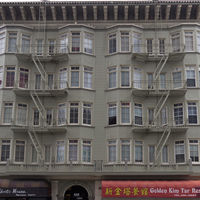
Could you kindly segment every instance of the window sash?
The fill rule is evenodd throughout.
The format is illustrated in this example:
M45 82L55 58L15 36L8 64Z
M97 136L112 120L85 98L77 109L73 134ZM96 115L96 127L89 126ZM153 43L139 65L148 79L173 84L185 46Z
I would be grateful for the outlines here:
M59 76L59 88L62 89L67 88L67 68L62 68L64 69L60 69Z
M117 84L117 72L115 71L114 72L112 68L112 72L110 68L109 75L109 88L116 88ZM115 70L117 69L113 69Z
M130 105L125 106L121 105L121 123L130 123Z
M5 31L4 33L0 33L0 54L4 53L5 52L6 42L6 38Z
M58 125L65 125L66 123L66 105L64 104L60 104L58 107Z
M123 70L123 67L121 70L121 87L129 87L130 85L130 76L129 67L128 70Z
M28 36L24 35L23 37L22 35L22 43L21 52L24 53L30 53L30 36Z
M139 163L143 162L143 143L139 141L134 142L136 143L135 146L135 162Z
M134 33L133 36L133 49L135 53L140 53L141 51L141 42L142 44L141 34Z
M130 141L122 141L121 144L121 161L128 162L130 162Z
M174 89L177 88L181 88L182 86L182 74L179 70L179 72L173 72L172 76L173 74L173 85Z
M175 157L176 163L184 163L185 161L185 147L184 143L182 144L175 144Z
M197 107L196 103L188 103L188 123L191 124L197 124Z
M91 117L92 119L91 114L91 104L87 105L83 105L83 124L91 125Z
M31 162L33 163L37 163L37 152L34 146L32 146L32 155Z
M79 105L78 104L76 105L70 105L70 123L73 124L78 124L79 118Z
M168 147L169 146L165 145L162 150L162 163L168 163L169 162L168 153Z
M83 141L82 152L82 161L85 162L90 163L91 161L91 143L89 140L87 144L86 141Z
M6 75L6 87L14 87L15 79L15 71L13 70L8 70L7 68Z
M174 104L174 117L175 125L182 125L183 123L183 104L179 104L179 105Z
M86 71L84 71L84 88L92 89L92 72Z
M93 35L89 33L85 33L84 36L83 47L84 45L84 52L92 54L93 52Z
M56 162L59 163L64 162L65 154L65 146L64 141L58 141L56 145Z
M108 162L116 162L117 155L116 152L117 152L116 149L117 151L116 141L109 141L108 144Z
M124 34L122 31L121 36L121 51L124 52L128 52L129 50L129 33L128 32L124 32Z
M25 104L18 104L17 120L17 124L20 125L26 125L27 119L27 105Z
M172 35L172 51L175 52L180 52L180 34L174 34L176 35Z
M74 141L69 141L69 158L68 156L69 160L70 161L74 162L73 161L75 162L78 161L78 140L72 140Z
M109 36L109 53L112 54L110 53L115 53L116 51L116 47L117 43L116 38L116 34L113 34Z
M196 86L195 75L195 70L191 69L187 69L186 72L187 86L188 87L195 87Z
M4 124L8 124L12 123L12 117L13 107L13 103L4 103L4 109L3 122Z
M68 39L67 35L63 35L62 37L61 35L60 42L60 53L68 53Z
M71 87L79 87L79 71L71 71Z
M17 52L17 34L13 33L11 33L10 35L9 33L8 44L8 51L9 53L13 53Z
M74 52L80 52L80 33L72 33L72 47L71 51Z
M117 109L116 105L109 105L108 113L109 119L109 125L112 125L117 123Z
M25 157L25 142L23 141L16 141L15 146L15 162L24 162L24 157L25 159L24 155Z
M1 161L4 162L10 159L10 155L11 141L9 140L2 140L1 151Z
M155 161L155 146L151 146L153 145L149 146L149 162L152 163Z

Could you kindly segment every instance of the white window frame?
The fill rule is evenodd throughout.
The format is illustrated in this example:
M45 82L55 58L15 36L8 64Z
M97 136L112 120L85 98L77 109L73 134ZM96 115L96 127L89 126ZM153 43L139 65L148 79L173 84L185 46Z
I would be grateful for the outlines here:
M82 124L87 126L91 126L92 124L92 103L88 102L83 102L82 105ZM91 117L90 121L91 123L90 124L86 123L84 123L84 109L90 109Z
M68 138L68 162L71 163L78 163L79 161L79 140L78 139L74 139L70 138L69 140ZM70 145L71 144L76 145L77 151L77 156L76 154L77 160L70 160L70 154L69 156L70 152L69 149ZM72 142L70 143L70 141L74 141ZM76 141L78 142L73 142Z
M31 145L31 163L33 164L37 164L38 162L38 154L37 150L36 150L34 145ZM33 154L35 150L36 156L36 161L33 160Z
M28 111L29 109L28 104L21 102L19 103L17 103L17 107L16 118L16 124L20 126L27 126L28 120ZM18 119L19 105L26 105L26 120L24 124L20 124L18 120Z
M181 140L176 140L174 143L174 160L176 164L185 164L186 160L186 155L185 142L183 139L179 139ZM177 145L182 146L180 145L184 145L184 161L182 162L176 162L176 155L182 155L180 154L176 154L176 146L176 142L182 142L183 140L183 143L177 144Z
M4 75L4 67L2 66L0 66L0 88L3 88L4 86L4 78L5 80Z
M55 121L54 117L53 112L54 114L53 108L46 108L46 125L48 126L52 126L57 124L53 122L55 122L54 119ZM52 115L51 119L51 123L49 124L48 125L48 120L47 113L48 115L48 110L51 110L51 117Z
M108 126L111 126L119 124L118 123L118 108L117 110L118 106L117 108L117 103L113 103L115 102L111 103L108 103L108 116L107 114L108 118ZM115 116L110 116L110 115L109 111L110 113L110 109L115 109L116 115L116 123L112 124L109 123L109 119L110 117L114 117Z
M18 32L8 32L7 48L7 53L16 53L18 50ZM16 47L13 47L15 48L11 47L14 48L9 50L9 42L10 38L13 39L13 38L16 39L16 44L12 45Z
M91 164L92 162L92 141L91 140L87 140L85 139L81 141L81 159L82 163L87 164ZM84 161L83 158L84 158L83 153L84 146L90 147L90 153L89 158L90 156L90 161L88 162L89 161Z
M135 140L134 143L134 163L141 164L145 163L144 162L144 142L140 140ZM141 154L142 158L142 161L141 162L137 161L136 160L136 146L140 146L142 149L142 156ZM140 144L136 144L136 142L142 142Z
M172 88L175 89L179 89L183 87L183 72L179 69L177 70L172 72ZM180 80L176 79L175 81L174 76L175 73L180 73L181 75L181 79ZM181 83L180 84L180 86L178 85L178 88L175 84L179 83L177 84Z
M116 66L111 66L113 67L108 67L108 87L109 89L113 89L118 87L118 71ZM113 85L114 81L110 82L112 80L109 80L113 77L109 77L113 75L111 74L114 74L115 72L115 86L114 83Z
M45 144L44 147L44 158L45 156L44 161L46 163L51 163L52 159L52 146L49 144ZM49 161L46 161L46 147L50 148L49 149Z
M93 33L85 32L84 31L83 45L83 49L84 53L88 54L92 54L93 56L94 52L94 34ZM88 52L87 49L90 49L86 47L90 47L91 45L91 52Z
M65 147L66 149L65 141L63 140L57 140L56 143L56 150L55 154L57 155L55 155L56 161L55 159L56 164L63 164L65 161ZM58 161L58 147L59 147L63 148L64 146L64 150L62 149L60 149L64 151L62 152L60 152L64 154L62 155L63 157L60 161L60 158Z
M165 38L159 38L159 44L158 42L159 48L159 54L162 55L166 53L165 40Z
M154 51L153 46L154 46L153 42L154 42L153 38L147 38L146 41L146 53L150 55L154 54ZM151 42L151 43L148 42L152 41ZM149 45L150 45L150 46L149 47Z
M26 54L30 54L31 52L31 35L26 33L22 33L21 36L21 50L20 48L21 52L21 53ZM26 46L22 46L24 45L23 42L25 41L29 41L29 43L27 47ZM27 45L26 43L25 45Z
M6 66L5 75L5 79L4 84L6 88L12 88L16 86L16 67L14 66ZM7 80L8 74L6 73L13 73L14 71L14 75L13 86L7 86L6 83L7 85ZM12 79L9 83L11 82L12 84Z
M84 70L83 75L83 88L88 89L92 89L93 87L93 68L91 67L87 67L85 66L83 70ZM92 77L88 77L88 75L86 80L86 77L86 73L90 76Z
M162 164L169 164L169 145L164 145L161 152L161 160ZM167 149L167 162L164 162L163 157L163 150L165 146Z
M6 49L6 32L0 32L0 54L4 54Z
M182 102L178 102L180 103L175 103L173 106L173 117L174 125L176 126L180 126L184 125L185 118L183 117L185 117L184 114L184 103ZM175 105L177 105L176 108L182 107L183 113L182 117L183 119L183 123L182 123L178 124L180 123L176 124L175 117L174 108L175 110ZM182 105L183 106L180 105L181 103Z
M56 47L56 40L54 39L48 39L48 56L52 56L52 55L56 54L56 50L57 52Z
M80 83L81 71L81 67L79 66L71 66L70 69L70 87L73 88L80 88ZM76 80L75 83L78 81L78 85L72 85L72 79L73 81L72 76L72 72L74 72L78 73L78 80Z
M58 80L59 80L58 84L58 88L60 89L64 89L67 88L68 84L68 68L66 67L59 69L59 75Z
M184 31L184 45L185 43L184 51L187 52L193 52L194 50L194 35L193 31ZM187 38L193 39L192 40L192 41L187 41L186 37ZM186 43L188 42L188 44Z
M131 139L127 138L127 139L124 138L120 140L120 162L124 164L125 164L126 161L128 165L130 163L132 162L132 143ZM130 153L129 156L130 160L129 161L127 160L128 161L122 160L122 149L123 141L129 141L123 144L128 145L129 145L129 149Z
M199 164L200 162L200 148L199 144L200 146L199 142L200 142L198 139L189 139L188 145L189 143L189 149L188 147L189 151L189 157L191 160L192 164ZM191 145L194 146L198 145L197 146L197 150L198 152L197 151L198 157L198 161L192 161L191 156L191 152L190 147Z
M162 126L169 124L168 123L168 110L167 106L166 106L162 108L160 112L160 122ZM166 123L162 123L164 122L162 115L163 110L165 110L166 116Z
M200 52L200 31L197 31L196 36L197 34L196 39L197 46L195 47L197 48L197 52Z
M75 125L79 124L80 120L79 117L80 119L80 103L78 102L70 102L69 105L69 124L71 125ZM71 108L78 108L78 111L77 122L71 122Z
M30 74L30 70L27 68L21 67L19 68L18 81L19 81L18 86L20 89L29 89ZM20 82L20 76L22 72L23 76L24 76L28 75L28 81L26 82ZM23 85L20 85L21 84Z
M42 79L41 74L37 73L36 75L35 73L35 79L34 83L35 81L34 88L36 90L41 90L42 88ZM39 77L40 77L40 79L36 78ZM38 81L39 81L39 82L38 83Z
M36 41L35 52L37 56L43 56L44 52L44 44L42 43L44 43L43 39L38 38L37 40L36 38ZM38 42L41 41L41 44ZM42 46L39 46L40 45Z
M1 144L0 153L0 161L1 163L5 163L9 160L11 160L12 146L12 140L11 139L3 138L0 140ZM8 159L4 161L3 159L2 161L2 151L3 153L2 149L3 145L4 145L8 146L9 144L9 158ZM3 142L4 141L6 142Z
M133 52L136 53L141 53L142 51L142 34L140 33L133 32L132 42L133 46Z
M38 109L37 108L33 108L32 118L33 116L32 120L33 118L32 124L33 126L38 127L40 126L40 113ZM38 112L38 124L35 124L35 116L34 118L35 114L35 111Z
M142 84L143 79L142 81L143 76L142 69L140 68L134 67L133 76L133 87L136 89L142 89L143 87L143 82Z
M120 51L123 52L130 52L130 32L126 31L121 31L120 34ZM128 47L127 49L126 42L124 43L126 44L122 44L122 42L127 40L128 37ZM125 48L125 50L122 49L123 45ZM126 40L123 40L124 39Z
M153 164L155 162L156 154L156 146L154 145L148 145L148 160L149 164ZM154 157L152 162L150 159L150 147L154 147L154 153L153 157Z
M189 101L188 103L187 101L187 110L188 124L191 125L198 125L199 123L198 110L198 106L199 108L198 102L193 101ZM198 122L194 123L189 122L189 112L188 108L189 110L189 105L191 107L195 107L196 108L196 116L197 121ZM190 115L191 116L195 116L195 115Z
M107 162L110 164L116 163L118 159L118 143L116 139L111 139L113 140L108 140L107 143ZM115 146L115 161L109 161L111 160L110 157L110 153L109 155L110 150L109 147L111 146Z
M2 124L7 125L8 125L12 124L13 120L14 108L14 102L3 102L3 107L2 111L3 109L2 116ZM8 107L12 109L11 112L11 118L9 123L5 123L4 121L5 107ZM12 104L12 106L10 105L4 105L7 104Z
M64 54L69 52L69 48L68 50L69 46L69 37L68 39L69 34L67 33L63 34L59 37L59 53Z
M108 54L113 54L117 53L118 48L117 41L117 33L115 32L111 33L109 33L108 36ZM111 48L110 44L111 46L110 42L111 40L115 40L116 44L116 46ZM114 46L113 43L112 45Z
M187 88L193 88L197 87L196 81L197 83L196 76L196 67L195 66L191 66L187 65L185 66L185 70L186 84ZM189 86L188 83L188 78L191 78L189 79L194 80L194 86ZM188 72L189 70L190 72L193 71L194 75L194 77L188 77L187 71ZM191 79L192 78L194 79Z
M75 32L71 32L71 46L70 50L71 48L71 53L77 53L81 52L81 35L82 35L80 31L73 31ZM73 45L73 38L79 38L79 46L75 46L75 47ZM72 48L78 48L76 49L78 50L74 49Z
M123 88L130 88L131 86L131 71L129 66L121 66L120 69L120 87ZM122 83L123 82L122 79L122 72L128 72L128 85L123 86Z
M124 125L125 125L129 124L127 125L131 124L131 102L121 102L120 105L120 112L121 114L120 119L120 123ZM129 108L129 122L123 122L122 117L123 116L122 113L122 109L124 108Z
M26 141L25 140L17 139L16 139L14 143L15 144L14 147L14 163L23 163L21 164L25 163L26 159ZM16 144L17 141L22 142L24 142L24 145L21 146L24 146L24 160L22 161L16 161L16 150L17 142Z
M62 126L67 124L67 107L66 103L60 103L58 104L57 113L57 124L58 126ZM59 107L62 105L66 106L65 107L65 122L63 123L64 122L59 123Z
M178 32L176 33L171 34L171 42L172 46L171 44L172 50L172 52L176 53L174 52L180 52L181 50L181 40L180 33Z
M143 121L143 105L140 103L135 102L134 105L134 124L137 126L142 126L144 122ZM136 124L135 120L136 122L135 117L142 117L142 123L140 124ZM140 108L141 110L142 116L137 116L135 110L136 108ZM140 105L142 106L139 106Z

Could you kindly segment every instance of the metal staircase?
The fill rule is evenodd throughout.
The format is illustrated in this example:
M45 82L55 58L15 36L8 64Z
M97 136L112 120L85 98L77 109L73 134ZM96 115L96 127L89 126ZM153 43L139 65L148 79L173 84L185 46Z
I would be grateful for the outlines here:
M157 162L160 155L162 151L162 150L166 143L168 139L171 132L171 128L167 126L165 126L164 130L161 137L156 146L155 162L155 163Z
M42 148L40 144L36 133L34 129L30 130L28 130L29 137L30 137L33 144L39 156L42 161L44 160L44 154Z

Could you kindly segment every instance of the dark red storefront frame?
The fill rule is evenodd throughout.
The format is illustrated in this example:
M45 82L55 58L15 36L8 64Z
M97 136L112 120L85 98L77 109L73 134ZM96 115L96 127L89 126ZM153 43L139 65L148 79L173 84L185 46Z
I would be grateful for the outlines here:
M200 180L181 180L179 181L102 181L102 197L106 198L113 197L113 198L118 197L128 198L133 197L150 197L171 198L200 198Z

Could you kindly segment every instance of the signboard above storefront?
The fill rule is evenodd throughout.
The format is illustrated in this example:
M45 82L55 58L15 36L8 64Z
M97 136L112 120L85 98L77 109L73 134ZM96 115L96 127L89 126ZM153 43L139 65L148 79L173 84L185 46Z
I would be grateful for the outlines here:
M102 197L128 197L126 198L135 197L158 197L165 198L163 197L170 198L183 198L188 197L193 198L200 197L200 181L193 180L190 180L186 181L102 181Z

